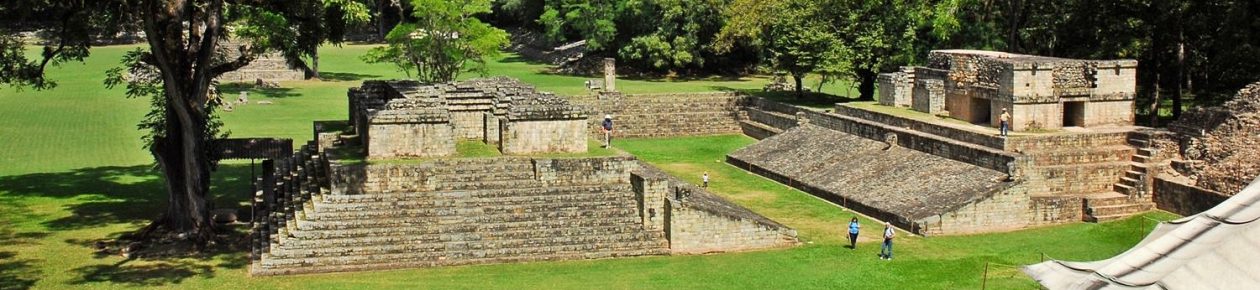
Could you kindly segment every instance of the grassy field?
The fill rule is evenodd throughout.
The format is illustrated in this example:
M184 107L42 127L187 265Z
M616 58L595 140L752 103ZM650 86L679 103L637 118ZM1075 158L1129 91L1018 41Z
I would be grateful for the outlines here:
M798 229L806 244L790 249L730 254L476 266L288 277L251 278L246 275L247 260L244 250L217 252L194 258L140 261L93 253L92 244L138 228L164 210L165 196L135 126L147 110L147 100L125 99L120 90L106 90L102 85L103 75L129 47L96 48L86 63L65 64L49 73L61 86L51 91L0 89L0 289L125 288L315 288L319 289L406 288L452 289L473 288L571 289L600 288L719 289L806 288L895 288L940 289L979 288L985 263L994 263L988 287L1026 289L1036 286L1011 266L1038 262L1042 254L1065 259L1099 259L1118 253L1135 243L1151 226L1148 218L1165 219L1171 216L1158 213L1113 223L1072 225L975 236L903 239L898 245L898 259L892 262L875 259L876 245L869 241L850 251L839 246L841 225L853 214L784 186L720 163L723 155L753 141L743 136L618 140L616 145L685 179L697 181L702 170L713 175L713 191ZM249 89L252 101L272 101L270 105L248 104L221 115L234 137L273 136L293 139L300 144L311 138L311 121L346 119L345 89L364 79L403 77L390 66L365 64L357 59L366 46L325 49L321 66L328 80L284 82L281 89L258 90L243 86L224 86L227 96ZM546 67L507 55L490 64L491 73L518 77L545 90L566 94L581 94L583 77L546 74ZM758 90L765 82L763 78L693 80L621 80L618 88L629 93L697 91ZM222 207L242 203L250 170L247 163L229 162L219 166L212 189L214 201ZM478 144L460 144L460 153L470 156L494 156L497 152ZM878 227L872 222L864 220L868 234ZM597 150L594 154L615 154Z

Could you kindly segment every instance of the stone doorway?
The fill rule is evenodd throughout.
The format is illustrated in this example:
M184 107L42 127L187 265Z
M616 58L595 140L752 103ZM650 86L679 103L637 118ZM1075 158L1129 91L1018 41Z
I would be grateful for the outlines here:
M1085 127L1085 101L1071 101L1063 103L1063 116L1062 127Z
M990 125L992 118L992 105L990 99L978 98L972 97L970 103L970 114L968 117L967 121L973 124Z

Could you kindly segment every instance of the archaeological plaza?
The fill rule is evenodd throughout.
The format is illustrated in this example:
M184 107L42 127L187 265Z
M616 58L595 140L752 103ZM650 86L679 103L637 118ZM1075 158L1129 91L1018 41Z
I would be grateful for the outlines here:
M840 103L829 109L808 109L742 93L628 94L616 93L612 67L602 85L608 87L590 97L559 97L512 78L495 77L432 85L404 80L369 80L347 92L348 120L314 122L314 139L291 156L265 161L263 175L255 180L257 215L251 274L272 275L550 260L610 258L651 255L689 255L799 246L796 230L665 173L625 152L598 156L588 154L602 145L601 121L608 115L616 122L615 138L743 134L761 140L727 155L724 162L917 235L930 237L1005 231L1056 224L1109 221L1158 208L1191 215L1219 203L1222 195L1213 193L1203 162L1205 130L1217 127L1202 120L1178 123L1165 130L1134 126L1136 61L1066 59L986 51L940 50L931 52L928 65L880 75L878 103ZM1083 268L1053 264L1029 268L1035 278L1090 279ZM498 150L501 157L457 157L457 144L472 142ZM1002 136L998 130L1002 113L1009 112L1010 135Z

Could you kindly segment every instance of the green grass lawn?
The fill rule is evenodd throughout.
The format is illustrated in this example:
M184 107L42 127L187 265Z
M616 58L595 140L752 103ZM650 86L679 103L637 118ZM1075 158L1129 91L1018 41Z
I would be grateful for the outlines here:
M617 140L615 145L694 183L705 170L712 175L714 192L797 229L807 243L797 248L745 253L476 266L286 277L247 278L245 250L214 252L203 257L141 261L94 254L92 243L137 229L164 210L165 196L135 126L147 110L148 100L124 99L121 89L107 90L102 85L103 75L129 47L101 47L84 64L70 63L53 69L49 75L61 84L55 90L39 91L0 88L0 289L131 288L315 288L319 289L404 288L508 288L539 289L636 288L691 289L897 288L936 289L978 288L985 264L1020 265L1039 261L1042 253L1056 258L1085 260L1106 258L1134 244L1152 226L1145 217L1104 224L1078 224L988 235L903 239L898 245L897 261L876 260L877 245L867 241L853 251L839 247L841 226L853 214L787 187L747 173L720 162L725 154L754 141L742 136ZM241 90L250 90L251 101L272 101L270 105L248 104L221 115L234 137L270 136L292 138L300 145L311 138L312 121L346 119L345 90L365 79L404 77L387 64L364 64L356 57L368 48L364 45L325 49L322 55L324 74L329 80L283 82L281 89L255 90L245 86L223 86L230 99ZM759 90L765 78L670 80L621 80L617 87L629 93L746 90ZM565 94L582 94L582 77L546 74L546 67L506 55L490 63L491 73L518 77L543 89ZM226 162L216 172L211 193L220 207L243 204L250 168L247 162ZM989 288L1035 289L1033 282L1009 266L993 266ZM494 156L492 148L473 143L460 145L461 155ZM592 146L593 152L576 156L605 156L621 153ZM879 231L873 222L864 219L866 233ZM1168 219L1169 214L1147 214L1147 218Z

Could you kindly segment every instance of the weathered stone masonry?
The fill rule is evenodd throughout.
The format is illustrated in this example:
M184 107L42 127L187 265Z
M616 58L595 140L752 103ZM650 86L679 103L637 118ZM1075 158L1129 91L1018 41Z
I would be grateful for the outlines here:
M1044 129L1057 129L1070 126L1089 127L1115 125L1131 125L1133 121L1133 101L1135 97L1137 62L1132 60L1075 60L987 51L959 50L938 50L930 52L927 67L904 67L900 72L881 75L881 104L889 106L910 106L919 111L944 115L978 124L997 126L1002 109L1008 110L1012 116L1011 129L1017 131Z
M513 79L503 78L491 78L444 84L427 85L412 81L366 81L362 87L352 89L348 92L351 128L363 143L367 158L425 157L446 156L455 153L455 143L459 140L477 140L496 145L505 154L522 154L556 152L586 152L585 123L587 116L585 110L549 93L539 93L530 86Z
M260 207L267 220L256 227L253 275L269 275L564 259L580 259L755 249L796 245L795 231L693 187L681 184L631 157L556 159L515 157L447 159L411 164L342 163L317 152L313 142L291 158L279 161L259 182ZM688 192L680 199L677 192Z

